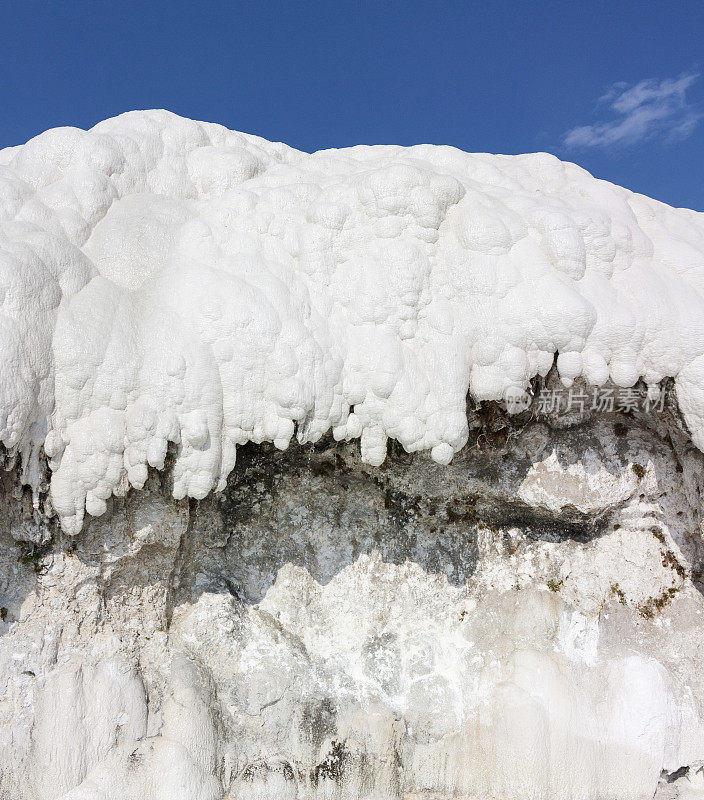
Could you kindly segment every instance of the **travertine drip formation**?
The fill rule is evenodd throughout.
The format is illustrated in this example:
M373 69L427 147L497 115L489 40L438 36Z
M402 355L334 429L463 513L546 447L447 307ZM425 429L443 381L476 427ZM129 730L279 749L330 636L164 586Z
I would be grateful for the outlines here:
M678 401L695 443L704 448L704 215L673 208L591 177L585 170L545 154L514 156L467 154L449 147L363 147L308 153L161 111L127 113L84 132L70 127L48 131L22 146L0 151L0 442L22 452L26 482L36 483L42 445L52 469L51 499L66 531L80 531L85 510L100 516L110 496L144 484L149 466L163 468L169 443L176 444L174 495L200 498L223 486L235 463L236 446L249 441L313 441L331 428L336 439L360 437L363 460L381 464L391 436L409 451L430 450L435 461L446 464L467 441L466 396L493 401L522 395L535 375L545 375L555 361L566 386L581 375L589 384L631 386L640 378L653 388L667 376L675 378Z

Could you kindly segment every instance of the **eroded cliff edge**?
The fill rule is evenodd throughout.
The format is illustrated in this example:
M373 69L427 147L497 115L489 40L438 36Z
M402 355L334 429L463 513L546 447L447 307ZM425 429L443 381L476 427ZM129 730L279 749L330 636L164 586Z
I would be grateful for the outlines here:
M0 791L1 800L227 800L338 798L597 800L702 797L702 489L704 437L704 214L670 207L600 180L547 154L467 154L446 146L365 146L309 153L161 111L144 111L106 120L88 131L61 127L0 153L0 446L6 471L0 485ZM559 389L578 404L565 414L551 412L549 395ZM634 392L640 401L611 409L598 398Z
M511 417L493 402L468 411L470 443L447 467L391 446L383 467L362 464L356 443L320 442L279 452L269 445L245 445L225 491L201 501L172 499L169 472L151 472L145 490L110 500L107 512L73 538L33 509L30 491L20 488L17 468L4 475L0 497L0 632L0 797L16 800L64 800L316 798L627 798L700 796L704 787L702 573L702 501L704 460L688 440L671 399L661 413L580 413L559 417L529 412Z

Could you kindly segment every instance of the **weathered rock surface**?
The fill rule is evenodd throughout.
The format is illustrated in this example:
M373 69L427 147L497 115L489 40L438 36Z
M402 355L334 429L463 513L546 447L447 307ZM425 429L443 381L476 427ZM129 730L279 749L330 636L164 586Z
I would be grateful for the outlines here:
M5 800L276 800L312 798L461 798L627 800L704 797L704 631L702 507L704 459L682 431L672 401L662 414L584 414L565 421L530 412L510 418L494 403L469 413L470 444L446 467L393 446L381 468L362 464L356 443L321 442L280 452L268 445L243 446L225 492L200 501L172 499L169 472L151 473L143 491L110 500L105 516L89 520L80 536L70 537L33 507L30 490L21 490L17 467L5 472L0 491L0 796Z
M703 543L704 419L704 214L669 207L596 178L547 154L496 156L427 145L360 147L311 154L157 110L108 119L88 131L61 127L0 153L0 456L5 467L0 483L0 800L630 800L704 797ZM648 399L628 412L590 411L593 392L635 392ZM542 388L588 399L582 410L560 415L541 405Z

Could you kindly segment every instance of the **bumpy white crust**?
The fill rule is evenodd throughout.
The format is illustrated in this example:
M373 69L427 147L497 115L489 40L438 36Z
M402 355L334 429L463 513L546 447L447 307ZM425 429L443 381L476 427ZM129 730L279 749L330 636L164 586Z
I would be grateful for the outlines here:
M311 442L331 428L336 438L361 437L362 458L375 465L383 461L389 436L411 451L429 450L436 461L446 464L467 440L465 401L468 389L477 400L500 399L523 392L534 375L547 373L554 360L566 385L579 376L598 386L609 379L622 387L674 377L682 411L698 447L704 447L704 215L675 209L594 178L581 168L547 155L501 156L465 153L449 147L361 147L310 154L161 111L133 112L101 123L88 132L70 128L51 130L20 147L0 151L0 440L25 458L26 480L33 482L41 445L50 459L52 500L66 531L78 532L85 512L101 515L110 496L143 486L149 465L162 469L169 441L177 444L174 494L200 498L223 485L235 462L236 446L249 440L287 446L292 436Z

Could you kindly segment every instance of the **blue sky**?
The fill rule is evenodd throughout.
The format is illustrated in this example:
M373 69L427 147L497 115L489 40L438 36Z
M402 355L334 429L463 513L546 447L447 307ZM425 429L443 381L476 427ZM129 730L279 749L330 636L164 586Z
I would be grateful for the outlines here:
M545 150L583 165L594 174L675 205L704 210L704 5L703 1L593 0L550 2L418 2L309 2L293 0L286 2L135 2L3 0L0 11L0 147L21 143L44 129L62 124L88 127L103 118L134 108L163 107L190 117L214 121L308 150L361 143L445 143L467 150L512 153Z

